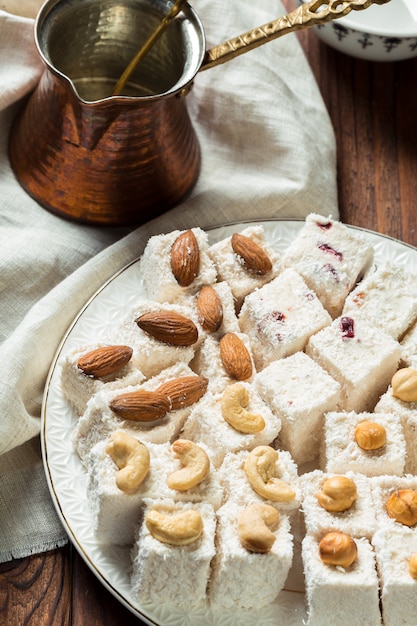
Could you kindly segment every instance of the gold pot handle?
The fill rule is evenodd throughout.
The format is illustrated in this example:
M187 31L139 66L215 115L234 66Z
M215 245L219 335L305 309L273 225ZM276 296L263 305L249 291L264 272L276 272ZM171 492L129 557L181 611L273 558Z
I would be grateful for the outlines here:
M347 15L351 10L363 10L374 4L383 5L391 0L311 0L310 2L303 4L295 10L277 19L231 39L206 51L204 59L199 72L224 63L248 51L256 48L272 40L289 33L319 25Z

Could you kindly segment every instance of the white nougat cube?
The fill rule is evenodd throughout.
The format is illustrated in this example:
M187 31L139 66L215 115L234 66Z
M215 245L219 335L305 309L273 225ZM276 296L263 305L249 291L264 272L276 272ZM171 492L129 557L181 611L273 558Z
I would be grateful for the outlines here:
M380 530L376 533L372 541L375 551L378 570L380 579L382 612L384 626L415 626L417 611L417 580L410 575L409 568L410 557L417 552L417 535L406 528Z
M193 358L198 347L203 340L205 334L199 325L197 313L190 304L177 304L159 303L155 301L145 301L138 304L130 310L126 316L114 329L113 338L115 342L129 345L133 348L132 363L148 378L158 375L161 371L180 362L188 364ZM179 345L169 344L151 335L140 328L135 321L143 315L150 313L160 314L162 312L178 314L192 321L197 329L197 340L192 345Z
M326 564L320 559L318 545L320 541L311 535L306 535L302 542L302 558L304 567L308 618L308 626L378 626L382 623L379 607L378 582L374 552L371 545L367 539L354 539L357 546L358 554L356 561L348 568Z
M399 399L392 395L392 387L390 386L386 392L381 397L375 408L375 412L384 412L399 415L403 429L406 445L406 457L404 469L404 473L409 474L417 474L417 447L416 443L417 433L417 402L406 402Z
M92 520L95 537L99 543L119 545L132 545L136 530L141 518L141 509L144 489L146 491L149 481L149 475L135 493L128 493L119 489L116 483L117 467L113 460L106 451L107 440L97 442L86 457L87 481L87 497Z
M401 421L398 415L387 413L358 413L352 412L333 412L326 414L324 428L324 443L321 453L321 466L325 471L335 473L344 473L348 471L358 472L370 477L384 474L403 475L406 453L406 445ZM376 450L364 450L358 443L355 437L355 431L358 425L367 421L374 422L383 427L386 433L386 444Z
M409 528L415 533L417 532L417 523L410 526L404 524L388 514L387 505L389 498L394 492L398 493L403 490L411 490L417 492L417 476L409 474L402 476L396 476L384 475L373 477L371 479L372 493L378 528L382 530L384 529L391 530Z
M209 285L216 293L221 303L222 317L222 322L218 330L212 333L218 340L223 334L228 332L239 333L240 331L237 314L236 314L234 298L232 291L228 283L223 281ZM202 323L200 317L200 313L197 307L197 303L200 293L200 291L194 296L183 302L196 310L199 322ZM211 331L206 331L208 335Z
M218 471L218 478L223 485L225 490L225 497L228 502L239 504L249 504L256 501L265 502L265 498L257 493L253 488L244 469L245 462L249 455L249 451L245 450L235 453L231 452L226 455ZM278 450L278 458L275 464L273 476L288 485L294 493L294 498L287 501L275 501L267 500L268 503L284 513L291 514L298 510L301 502L301 491L297 467L288 451Z
M239 315L239 322L241 330L249 336L256 367L259 372L272 362L304 349L309 337L331 323L332 319L315 294L306 284L301 276L294 269L286 269L269 283L249 294L245 299Z
M262 554L248 551L241 543L237 527L239 517L246 506L228 502L217 513L218 523L216 541L216 555L213 561L208 596L215 610L220 612L222 608L240 610L257 609L273 602L285 584L293 560L293 540L290 530L289 518L285 515L280 515L278 528L273 531L276 538L270 551Z
M78 346L65 354L61 362L61 386L63 395L75 409L79 417L85 410L87 403L92 396L103 388L114 389L141 383L145 378L142 372L130 360L127 364L117 371L103 377L95 377L85 374L78 366L78 361L81 357L94 350L115 344L96 343L82 346Z
M377 528L376 519L372 496L370 479L360 473L348 472L341 475L353 481L356 486L357 496L355 501L347 510L339 512L329 511L319 503L318 496L326 479L342 474L326 473L316 469L301 476L300 481L302 492L302 509L304 513L305 526L308 533L317 536L321 536L326 532L339 530L357 538L364 537L370 540Z
M385 392L398 365L401 352L399 343L380 329L373 326L367 321L363 319L343 316L337 319L330 325L311 337L306 348L306 353L318 363L327 371L342 385L343 391L341 408L347 411L368 411L373 409L380 396Z
M228 236L220 241L215 243L210 246L208 253L215 265L218 276L218 280L225 281L230 285L238 311L247 294L260 287L271 280L278 274L281 269L281 259L279 254L268 245L265 238L264 229L262 225L251 225L240 231L240 234L251 239L265 251L271 260L272 266L271 271L263 275L252 272L245 268L240 257L234 252L231 243L231 236Z
M263 401L253 386L248 383L240 383L249 390L249 403L246 408L250 413L262 415L265 425L263 429L254 433L245 433L236 429L223 417L221 395L214 395L209 392L194 408L187 419L181 433L181 437L204 443L208 447L212 461L215 467L219 467L228 452L236 452L242 450L250 450L259 445L268 445L276 439L281 427L281 421L269 408Z
M131 590L133 599L143 606L152 603L180 606L184 611L200 606L206 606L207 599L206 592L211 570L211 562L215 554L215 540L216 518L213 508L207 503L177 503L162 501L149 501L144 512L144 519L132 550ZM165 515L173 515L191 509L198 511L203 519L203 535L194 542L187 545L173 545L162 542L152 536L145 523L146 515L151 508Z
M343 315L364 315L371 323L396 339L400 339L417 319L417 297L416 288L417 278L400 266L383 265L375 268L374 271L369 272L362 282L350 293L346 299L343 310Z
M152 236L148 241L140 261L140 271L148 298L160 302L177 302L186 297L194 294L204 285L215 283L217 274L215 267L207 252L209 246L207 233L198 227L190 229L197 240L199 251L199 267L198 272L191 284L187 286L180 285L172 272L171 261L171 248L178 237L186 231L175 230L170 233Z
M310 288L314 290L328 312L334 318L340 315L346 297L371 266L374 254L372 247L361 233L350 228L338 221L315 214L311 214L306 217L305 223L300 232L284 253L282 261L285 267L293 267L304 279Z
M195 357L190 365L197 374L208 379L208 387L211 392L215 394L222 393L226 387L236 381L225 368L221 357L220 348L220 342L221 336L217 335L207 335L200 347L197 351ZM234 333L242 343L247 352L251 365L251 371L250 375L245 382L252 382L256 373L249 339L247 335L240 332Z
M290 451L293 458L298 465L311 461L318 456L323 432L323 417L326 412L334 410L338 407L341 395L341 385L336 381L314 361L304 353L300 352L286 358L273 362L255 377L255 386L262 398L274 413L280 418L282 425L279 437L279 445Z

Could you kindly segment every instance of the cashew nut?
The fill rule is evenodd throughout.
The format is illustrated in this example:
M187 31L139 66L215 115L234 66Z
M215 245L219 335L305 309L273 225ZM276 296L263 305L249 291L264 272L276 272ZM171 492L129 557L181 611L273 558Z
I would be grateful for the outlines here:
M238 530L240 541L243 547L252 552L265 553L270 551L276 539L276 535L272 532L277 529L279 520L279 514L276 508L264 503L253 503L245 508L241 513L238 520Z
M119 489L127 493L131 493L135 492L146 477L149 471L150 465L150 455L148 449L144 444L133 437L122 431L116 431L110 436L106 447L106 451L111 457L119 469L116 476L116 484Z
M292 501L295 497L295 492L289 485L280 479L274 476L275 469L278 458L278 452L269 446L258 446L251 451L244 464L244 470L249 481L252 487L258 494L266 499L278 502L287 502Z
M191 509L172 514L168 513L166 514L153 509L148 512L145 517L145 522L149 531L154 538L163 543L178 546L188 545L199 539L203 532L204 528L202 517L198 511Z
M247 434L252 434L257 433L263 430L265 426L265 422L262 416L258 414L252 414L246 408L249 403L249 391L243 384L236 383L226 388L222 396L221 405L223 418L234 428L238 431Z
M210 468L210 463L207 453L199 446L190 440L180 439L174 442L171 447L172 452L176 455L183 465L181 469L175 471L168 476L167 483L169 488L184 491L189 489L199 484L205 479L209 472Z

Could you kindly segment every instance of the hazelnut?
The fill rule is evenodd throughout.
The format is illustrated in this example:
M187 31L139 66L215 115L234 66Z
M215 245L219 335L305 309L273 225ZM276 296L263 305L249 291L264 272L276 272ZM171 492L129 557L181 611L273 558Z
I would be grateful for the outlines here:
M386 444L386 431L384 426L376 422L367 420L359 423L355 430L354 437L359 447L367 451L380 449L382 447Z
M337 531L326 533L319 543L319 554L322 561L327 564L340 566L346 568L353 564L357 557L357 546L353 538L349 535L343 532Z
M394 375L391 380L392 394L394 396L405 402L417 402L417 370L410 368L400 368Z
M409 561L409 573L412 578L417 580L417 553L413 553L410 558Z
M341 512L349 509L356 500L357 496L357 491L355 482L346 476L333 476L325 480L322 485L322 490L318 493L317 498L320 505L329 512Z
M397 489L389 497L386 505L386 509L389 516L391 518L398 522L410 527L415 525L417 522L417 491L410 489Z

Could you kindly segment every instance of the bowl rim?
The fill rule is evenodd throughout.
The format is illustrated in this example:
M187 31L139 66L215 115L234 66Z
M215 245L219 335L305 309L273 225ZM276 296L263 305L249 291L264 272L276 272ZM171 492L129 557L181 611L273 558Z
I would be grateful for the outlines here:
M414 31L401 31L401 33L389 29L388 24L386 29L382 28L375 28L369 25L362 25L357 22L352 22L350 18L350 13L349 15L337 18L327 23L328 24L340 23L346 28L363 33L385 38L389 37L401 39L410 39L412 38L417 39L417 22L414 23ZM309 0L299 0L304 3L310 2ZM359 11L355 11L354 14L360 13Z
M343 23L343 26L350 29L381 37L389 37L401 39L408 39L417 38L417 24L414 32L410 31L401 31L401 33L390 30L386 30L379 28L378 29L368 25L360 25L356 22L352 22L349 18L349 16L345 16L340 18L335 19L334 22Z

